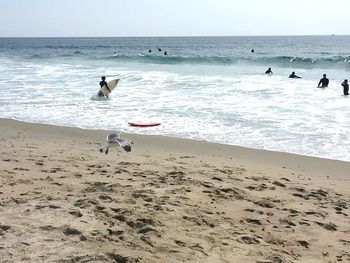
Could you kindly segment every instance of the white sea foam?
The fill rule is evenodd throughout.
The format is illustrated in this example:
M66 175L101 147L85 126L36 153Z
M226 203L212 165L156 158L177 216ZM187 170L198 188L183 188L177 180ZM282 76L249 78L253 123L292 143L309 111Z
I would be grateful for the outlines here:
M98 79L94 78L97 69L86 67L77 67L65 64L53 65L26 65L18 70L23 75L12 75L7 79L1 81L2 86L6 85L9 89L2 89L1 106L1 117L14 118L22 120L98 129L112 129L149 134L159 134L199 139L258 148L290 152L346 160L350 160L346 153L350 146L346 138L350 125L348 114L345 109L350 100L341 95L341 90L336 84L339 80L326 89L319 89L315 87L317 80L290 80L281 75L267 76L262 74L224 75L185 74L179 69L169 72L149 70L117 70L122 77L119 85L108 100L90 100L98 90ZM133 128L126 124L131 121L147 122L152 121L162 122L161 126L148 129ZM113 69L97 68L101 73L113 75Z

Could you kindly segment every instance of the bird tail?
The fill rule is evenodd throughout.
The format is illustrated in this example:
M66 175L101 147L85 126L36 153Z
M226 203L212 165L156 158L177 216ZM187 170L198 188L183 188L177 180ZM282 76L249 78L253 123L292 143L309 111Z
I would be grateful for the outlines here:
M103 153L108 154L108 152L109 148L107 144L103 145L99 148L100 153Z

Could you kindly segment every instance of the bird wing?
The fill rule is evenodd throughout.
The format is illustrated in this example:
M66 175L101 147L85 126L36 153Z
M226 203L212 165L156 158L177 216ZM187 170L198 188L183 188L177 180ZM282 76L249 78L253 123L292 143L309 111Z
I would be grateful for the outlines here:
M106 138L108 143L115 141L119 136L117 134L113 133L109 134L108 134L107 138Z
M116 143L117 141L121 147L127 152L130 152L131 150L131 144L130 140L125 138L120 138L120 137L116 139Z
M108 134L107 138L107 142L109 143L115 141L119 138L120 138L120 136L121 132L116 132L118 133L112 133Z

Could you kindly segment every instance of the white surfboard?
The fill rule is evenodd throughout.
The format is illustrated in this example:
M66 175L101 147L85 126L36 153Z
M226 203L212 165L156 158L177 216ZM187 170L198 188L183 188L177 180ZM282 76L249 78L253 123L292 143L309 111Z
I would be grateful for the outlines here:
M106 97L116 86L117 86L120 79L114 79L112 80L107 82L107 83L109 90L107 88L105 84L100 90Z

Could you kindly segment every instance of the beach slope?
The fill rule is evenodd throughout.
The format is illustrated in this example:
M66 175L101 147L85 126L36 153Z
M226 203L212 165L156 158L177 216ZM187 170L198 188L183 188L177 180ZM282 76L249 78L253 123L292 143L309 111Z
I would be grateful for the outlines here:
M107 156L98 151L100 145L104 143L108 131L87 130L21 122L12 120L0 119L0 254L1 262L223 262L345 262L350 260L350 164L345 162L203 142L159 136L147 136L131 134L122 135L134 141L131 153L113 147Z

